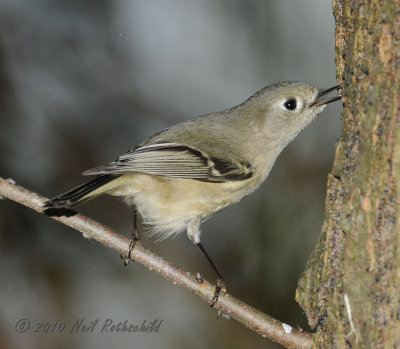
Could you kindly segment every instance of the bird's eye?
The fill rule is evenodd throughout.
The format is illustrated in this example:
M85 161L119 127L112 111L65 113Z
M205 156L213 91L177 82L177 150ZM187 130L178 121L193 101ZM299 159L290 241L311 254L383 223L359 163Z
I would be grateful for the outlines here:
M297 102L296 99L292 98L290 99L289 99L283 104L286 109L291 111L295 110L297 106Z

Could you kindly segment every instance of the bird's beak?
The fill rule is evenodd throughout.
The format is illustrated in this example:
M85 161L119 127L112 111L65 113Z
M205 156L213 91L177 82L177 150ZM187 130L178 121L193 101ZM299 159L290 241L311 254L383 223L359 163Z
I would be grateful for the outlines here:
M315 107L325 105L336 101L341 99L341 96L336 96L325 100L321 100L321 96L322 97L331 92L335 90L337 90L342 87L340 85L336 85L338 86L335 86L319 92L314 102L310 104L310 107Z

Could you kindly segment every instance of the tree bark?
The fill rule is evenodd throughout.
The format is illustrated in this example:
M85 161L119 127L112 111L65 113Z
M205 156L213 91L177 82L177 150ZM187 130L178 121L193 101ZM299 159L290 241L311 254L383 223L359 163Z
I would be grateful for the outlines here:
M325 348L361 347L372 348L400 348L400 255L398 251L400 239L400 41L400 0L341 1L333 0L333 6L336 23L336 57L338 82L343 84L342 90L344 106L342 117L342 135L337 148L333 169L328 178L325 218L320 238L298 286L296 298L306 312L310 326L318 328L314 338L314 347Z

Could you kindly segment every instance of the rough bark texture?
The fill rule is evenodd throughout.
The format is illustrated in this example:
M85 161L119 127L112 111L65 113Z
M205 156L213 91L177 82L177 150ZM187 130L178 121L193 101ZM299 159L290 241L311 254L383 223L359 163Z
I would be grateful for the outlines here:
M342 117L343 128L332 172L329 176L326 204L326 216L318 244L299 283L296 298L306 312L311 327L318 326L313 345L320 348L400 348L400 256L399 252L400 234L400 18L400 0L341 1L333 0L333 6L336 23L336 57L338 82L343 84L343 101L345 105Z

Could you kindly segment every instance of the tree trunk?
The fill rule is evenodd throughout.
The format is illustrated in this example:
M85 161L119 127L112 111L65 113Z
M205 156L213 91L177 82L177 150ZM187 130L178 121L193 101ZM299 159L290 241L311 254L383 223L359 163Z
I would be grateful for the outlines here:
M321 348L365 347L370 348L400 348L400 255L398 251L400 240L400 47L400 0L341 1L333 0L333 6L336 23L336 57L338 82L343 84L343 95L342 136L339 142L332 172L329 176L326 204L326 215L319 241L309 261L298 286L296 298L306 312L310 325L317 328L313 346Z

